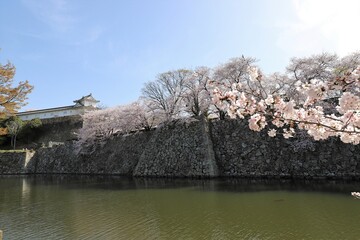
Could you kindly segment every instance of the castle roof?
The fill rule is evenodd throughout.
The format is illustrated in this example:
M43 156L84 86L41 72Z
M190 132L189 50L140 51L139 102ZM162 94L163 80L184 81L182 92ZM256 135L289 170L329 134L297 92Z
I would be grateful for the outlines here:
M94 103L98 103L99 101L95 99L92 95L92 93L91 93L88 95L84 96L77 100L72 101L77 104L84 105L84 103L85 101Z
M56 111L68 110L75 109L81 107L85 107L88 109L96 109L96 107L94 105L90 104L85 104L85 102L88 103L98 103L99 101L94 98L91 93L88 95L84 96L77 100L72 101L76 104L73 105L60 107L50 108L35 110L20 112L16 113L17 116L21 116L26 115L38 113L44 113Z

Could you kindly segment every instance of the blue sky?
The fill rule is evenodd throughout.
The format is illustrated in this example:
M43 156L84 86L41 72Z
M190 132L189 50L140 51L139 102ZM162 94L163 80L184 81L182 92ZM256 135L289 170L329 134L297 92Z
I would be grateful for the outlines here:
M130 0L126 1L116 0L1 0L0 5L0 62L4 64L8 59L17 66L16 81L27 80L36 87L29 97L27 105L22 110L38 109L70 105L74 100L90 93L105 106L113 106L134 101L139 97L144 83L153 80L159 73L180 68L193 68L199 66L213 67L231 58L243 55L255 57L260 60L257 64L267 73L283 71L292 56L305 56L326 51L343 55L359 50L360 34L358 30L360 19L360 0L248 0Z

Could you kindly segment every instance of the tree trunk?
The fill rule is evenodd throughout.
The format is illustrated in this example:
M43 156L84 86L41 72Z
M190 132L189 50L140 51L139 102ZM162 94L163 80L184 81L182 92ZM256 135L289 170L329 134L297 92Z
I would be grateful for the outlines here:
M13 147L15 151L16 145L16 141L17 135L14 136Z
M219 116L220 120L224 120L226 116L226 112L225 112L221 110L219 110Z
M11 147L14 148L14 135L12 135L11 138Z

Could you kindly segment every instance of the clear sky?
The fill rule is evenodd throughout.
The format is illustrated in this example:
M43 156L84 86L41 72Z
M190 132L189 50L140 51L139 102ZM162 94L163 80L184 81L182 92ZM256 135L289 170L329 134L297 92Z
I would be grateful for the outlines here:
M190 0L0 0L0 62L4 64L8 59L17 66L16 80L29 80L35 87L28 100L29 104L21 110L37 109L71 105L72 101L90 93L105 106L113 106L128 103L137 99L145 82L153 80L159 73L180 68L193 68L199 66L213 67L233 57L244 55L259 59L258 65L267 73L283 71L291 57L307 56L325 51L345 55L360 49L360 1L354 0Z

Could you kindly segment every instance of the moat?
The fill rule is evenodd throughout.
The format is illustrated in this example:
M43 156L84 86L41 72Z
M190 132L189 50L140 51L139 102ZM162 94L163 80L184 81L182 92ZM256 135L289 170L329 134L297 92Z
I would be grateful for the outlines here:
M4 239L358 239L360 232L358 225L360 221L360 202L349 195L351 191L359 190L359 182L332 181L276 180L222 179L203 180L175 179L151 179L97 176L45 175L35 176L0 176L0 229L4 231Z

